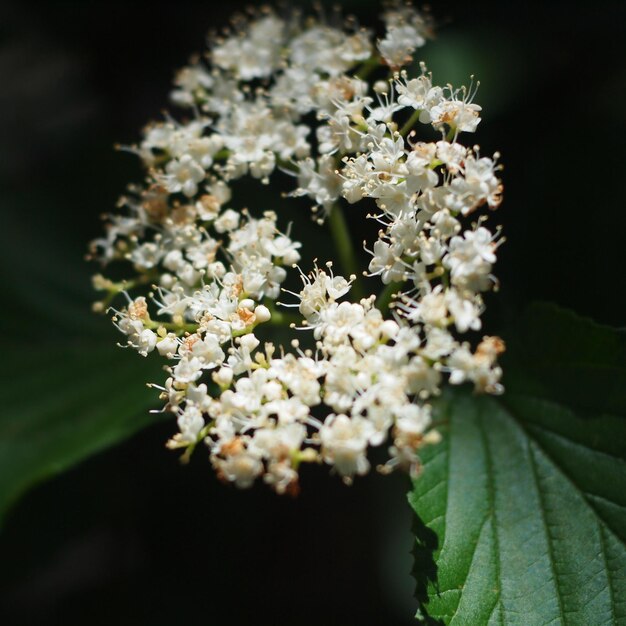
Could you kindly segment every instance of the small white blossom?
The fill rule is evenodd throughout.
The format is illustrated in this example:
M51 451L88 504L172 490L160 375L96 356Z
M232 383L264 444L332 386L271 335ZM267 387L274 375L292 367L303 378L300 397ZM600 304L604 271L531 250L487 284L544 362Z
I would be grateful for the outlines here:
M177 421L180 431L180 441L191 443L195 443L196 442L201 431L205 424L201 411L196 406L189 404L179 416Z
M237 34L227 39L213 49L212 60L220 68L231 70L241 79L245 81L268 76L274 71L280 59L280 52L285 24L275 16L271 15L252 23L247 33Z
M156 346L158 351L161 356L170 357L175 355L177 351L179 345L174 334L169 334L157 341Z
M263 470L263 465L259 458L244 451L230 455L224 460L220 459L214 461L220 476L225 480L232 482L238 487L244 489L250 487Z
M214 223L215 228L218 233L222 233L235 230L239 226L240 215L235 211L231 209L228 209L217 218Z
M175 381L179 383L189 383L198 380L202 374L203 363L198 357L194 357L190 358L182 358L179 362L173 369L172 373Z
M369 470L369 463L365 454L369 439L373 433L374 428L367 420L358 417L350 418L345 415L336 415L330 414L320 432L320 437L322 444L322 452L324 459L327 463L332 463L339 473L346 478L351 478L356 474L363 475Z
M185 196L190 197L194 196L198 190L198 184L205 178L205 171L201 165L189 154L184 154L179 159L170 161L166 167L166 175L162 176L162 180L169 192L173 193L182 192Z

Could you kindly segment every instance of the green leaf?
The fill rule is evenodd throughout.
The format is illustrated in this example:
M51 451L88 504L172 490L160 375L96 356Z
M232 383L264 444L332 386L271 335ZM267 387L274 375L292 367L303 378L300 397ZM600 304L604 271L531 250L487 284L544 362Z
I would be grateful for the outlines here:
M0 263L20 270L8 273L3 287L10 306L3 318L4 341L7 347L0 366L0 374L5 390L0 418L0 525L9 507L30 487L71 467L92 454L125 439L162 416L148 411L158 403L156 392L145 387L147 382L162 383L165 377L158 357L142 359L135 351L116 348L114 343L121 338L108 319L91 311L90 302L98 296L91 288L89 275L95 268L83 261L85 242L58 220L67 207L50 205L47 198L8 192L1 198L8 222L0 232ZM32 202L47 206L46 210L38 213L37 228L33 228L33 220L23 217L33 214Z
M528 626L554 624L581 625L626 624L626 422L624 418L625 340L623 333L608 329L553 307L535 306L526 313L510 339L510 353L504 364L507 392L500 398L476 396L464 389L448 390L437 405L438 418L446 421L443 443L424 452L424 472L415 482L409 500L415 512L417 597L420 602L419 619L425 623L481 625L498 624Z
M68 468L90 455L126 438L147 425L159 419L162 415L148 412L156 400L156 393L146 387L145 382L161 382L163 376L157 359L143 359L133 352L120 350L108 342L103 344L88 344L63 346L47 344L10 351L3 359L12 368L1 376L8 385L0 418L0 521L11 504L26 490L35 484Z

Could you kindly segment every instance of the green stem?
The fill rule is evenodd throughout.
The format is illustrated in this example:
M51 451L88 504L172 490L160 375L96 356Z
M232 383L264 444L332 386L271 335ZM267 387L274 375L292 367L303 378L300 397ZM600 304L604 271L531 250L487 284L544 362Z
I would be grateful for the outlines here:
M447 271L444 271L441 276L441 282L443 285L446 290L450 286L450 282L449 275Z
M421 113L421 109L416 109L410 117L402 127L399 132L400 136L406 137L407 135L413 128L418 121Z
M377 308L384 314L388 312L394 295L402 290L403 283L397 282L392 282L385 286L382 292L378 295L376 303Z
M364 80L380 65L381 59L378 55L374 55L368 59L363 63L359 69L355 74L355 77L359 79Z
M231 151L227 148L223 148L213 155L213 159L215 162L222 161L226 161L229 157L231 155Z
M101 300L98 308L101 312L105 312L108 307L118 294L152 282L159 276L155 271L149 271L140 275L133 279L127 279L116 283L99 275L97 278L99 279L98 283L94 283L94 288L98 291L107 291L106 296Z
M352 291L356 299L359 300L365 296L364 290L361 281L361 271L345 217L338 202L331 208L328 219L331 234L338 254L342 269L346 274L356 276L352 286Z

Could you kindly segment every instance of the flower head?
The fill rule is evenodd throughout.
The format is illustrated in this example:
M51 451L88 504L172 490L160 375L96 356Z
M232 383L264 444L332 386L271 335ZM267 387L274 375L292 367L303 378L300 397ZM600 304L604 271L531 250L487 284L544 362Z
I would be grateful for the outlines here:
M403 468L417 475L420 447L437 441L428 400L439 394L445 379L452 384L471 382L478 392L501 393L501 371L496 359L505 347L499 338L485 337L475 349L463 334L481 329L485 294L497 284L493 271L500 237L477 212L499 207L502 190L496 157L481 156L477 147L466 147L458 138L479 128L481 107L474 102L476 88L438 86L423 63L416 74L410 71L417 50L431 37L431 20L411 6L397 2L383 12L381 32L339 23L264 10L233 22L232 30L211 40L208 55L177 72L171 99L185 113L147 126L140 144L129 148L145 165L145 184L131 186L108 221L106 236L92 243L92 255L106 265L117 261L132 274L119 284L98 275L93 284L106 293L98 308L105 310L120 293L126 301L114 311L113 323L125 337L123 346L166 361L167 380L160 390L165 410L172 413L178 428L167 447L186 450L184 459L201 444L220 478L245 489L260 478L279 493L296 493L302 463L325 462L347 482L369 471L368 448L389 442L389 460L381 469ZM279 211L240 207L238 191L251 177L266 185L283 179L290 174L291 185L283 194L309 199L320 237L333 236L342 273L336 273L334 263L302 260L304 245L291 235L291 225ZM364 246L371 257L366 268L357 265L347 224L362 217L377 221L378 237ZM266 341L268 328L279 324L301 335L286 347ZM282 287L292 267L301 274L302 288L291 292ZM362 274L377 281L379 294L367 296Z

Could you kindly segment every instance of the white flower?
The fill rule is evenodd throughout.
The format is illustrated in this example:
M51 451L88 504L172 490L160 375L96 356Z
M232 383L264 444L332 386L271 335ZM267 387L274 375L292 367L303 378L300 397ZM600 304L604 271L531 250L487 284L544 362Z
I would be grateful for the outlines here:
M170 96L173 102L181 106L192 106L196 100L204 97L206 90L211 89L214 84L214 80L210 73L200 64L182 68L175 76L174 83L178 88L172 92Z
M319 322L316 328L316 337L324 336L325 341L332 344L337 344L344 343L353 330L364 320L365 312L362 305L347 302L343 302L339 304L334 303L321 312Z
M367 59L370 55L369 35L363 31L347 38L346 34L337 29L326 26L314 26L292 39L290 50L290 61L295 65L306 69L310 72L317 70L328 73L333 76L345 71L357 61Z
M157 343L157 336L152 330L146 329L139 334L137 344L137 349L139 353L143 356L145 356L155 348Z
M201 165L189 154L184 154L178 159L170 161L166 166L166 175L160 178L170 193L182 192L185 196L190 197L194 196L198 190L198 185L205 177L205 171Z
M198 380L202 374L203 363L198 357L194 357L190 358L184 358L179 361L172 371L173 376L176 382L181 383L189 383Z
M157 341L156 347L160 355L168 357L168 358L175 355L177 351L179 345L174 334L170 333L165 336Z
M299 310L309 323L316 323L319 319L320 313L337 299L346 294L350 289L351 283L341 276L329 276L322 270L316 269L310 276L300 275L304 284L302 291L296 295L300 298Z
M225 356L223 351L216 336L212 334L208 333L203 338L193 342L190 352L195 357L199 358L203 363L205 367L214 367L223 361Z
M433 86L431 78L427 75L423 74L417 78L409 80L399 81L396 82L396 87L398 94L398 103L406 107L410 107L421 111L419 119L421 123L428 123L432 121L431 111L435 106L440 104L443 98L443 90L441 87Z
M438 361L444 356L448 354L455 348L456 344L454 339L447 329L435 327L426 327L427 343L421 350L421 354L431 360Z
M449 100L444 99L430 109L430 115L433 125L438 126L445 124L461 132L475 132L477 127L481 120L479 114L482 108L478 105L455 99Z
M245 371L250 370L253 364L252 353L260 343L258 339L251 333L238 339L237 342L240 346L236 349L233 349L228 359L228 364L233 371L234 374L240 374Z
M231 194L230 190L223 181L218 181L213 184L207 186L208 193L200 197L195 206L199 218L204 221L212 221L216 219L222 206L231 199Z
M297 489L298 478L298 472L290 466L287 462L273 462L268 465L267 471L264 476L264 481L268 484L273 487L278 494L283 494L288 491L293 494L298 492L294 490L294 485Z
M431 326L441 326L446 324L448 312L446 295L443 290L442 286L437 286L431 291L425 294L418 300L411 298L406 298L401 307L408 319L414 322L422 322Z
M342 185L342 195L350 204L354 204L363 198L367 193L367 187L373 173L373 167L366 155L361 155L356 158L349 160L342 173L343 180Z
M142 244L131 253L130 258L135 265L143 269L151 269L157 265L162 255L162 252L156 244L149 242Z
M406 404L396 411L397 418L395 423L396 431L396 437L403 442L409 443L416 438L421 436L431 424L431 411L429 405Z
M356 474L363 475L369 470L369 463L365 454L369 439L374 432L374 428L369 421L358 417L350 418L345 415L338 415L330 414L320 430L323 458L327 463L331 463L342 476L350 478Z
M382 56L389 65L394 68L402 67L412 61L412 55L416 48L424 45L425 41L423 37L417 29L411 25L406 24L395 27L389 29L384 39L378 42L378 48Z
M375 242L374 246L372 259L368 267L371 275L380 275L381 279L384 284L402 280L406 272L406 268L401 260L403 249L401 244L389 244L380 239Z
M450 251L443 260L444 265L450 269L452 283L475 292L487 290L491 283L490 274L492 265L496 260L495 250L496 246L493 241L493 237L490 231L482 226L473 231L464 231L463 237L457 236L451 238L449 246Z
M227 367L221 367L220 369L212 373L212 378L216 384L223 388L229 387L233 379L234 374L231 368Z
M179 442L195 443L198 439L201 430L204 428L205 424L201 411L194 405L188 405L179 416L177 421L180 432Z
M222 233L235 230L239 226L240 215L235 211L231 209L228 209L217 218L214 223L215 229L218 233Z
M275 378L285 385L298 401L307 406L314 406L320 403L320 384L317 380L324 374L324 367L308 357L295 358L294 355L288 354L281 358L272 360L268 371L269 375ZM290 421L290 416L281 414L276 411L281 421ZM294 416L300 411L300 407L296 403L294 407ZM287 405L281 405L281 409Z
M220 68L231 70L241 79L246 81L271 75L280 60L280 53L284 24L281 19L271 15L254 22L247 33L241 36L235 35L214 48L212 54L212 60Z
M300 254L296 251L303 245L299 242L294 242L288 236L280 235L273 239L264 241L264 247L272 256L281 258L283 263L287 265L292 265L296 263L300 260Z
M478 331L481 327L481 322L480 318L481 308L479 302L475 299L471 299L464 297L455 289L446 290L445 297L445 304L453 317L458 332L463 333L470 329Z
M210 410L213 400L208 394L208 389L206 384L196 385L192 383L186 387L186 396L188 405L193 405L203 412L207 412Z
M408 189L413 193L420 190L434 187L438 181L438 176L431 166L435 158L435 147L431 144L416 144L406 158L407 177Z
M449 206L466 215L486 202L490 208L497 208L501 200L502 185L495 175L495 161L486 157L477 159L470 155L465 161L465 176L456 178L450 184Z
M267 428L258 429L251 441L248 447L249 451L262 458L271 459L278 461L289 458L293 451L299 450L306 435L306 429L302 424L294 423L290 423L273 429Z
M298 189L292 194L298 196L306 195L313 199L317 205L321 206L328 211L340 195L342 181L335 171L334 159L328 155L322 155L316 163L313 159L308 158L298 162Z
M229 456L225 460L217 459L214 461L218 469L219 475L224 479L233 483L239 488L243 489L251 487L255 480L263 472L263 464L257 457L244 451Z
M408 389L410 393L418 395L422 399L439 393L439 386L441 378L440 372L436 369L432 367L420 356L416 356L412 358L407 366L403 368L403 373L407 378Z
M455 174L463 169L465 162L469 155L466 147L456 143L450 143L446 141L439 141L436 145L436 156L447 168L451 173Z

